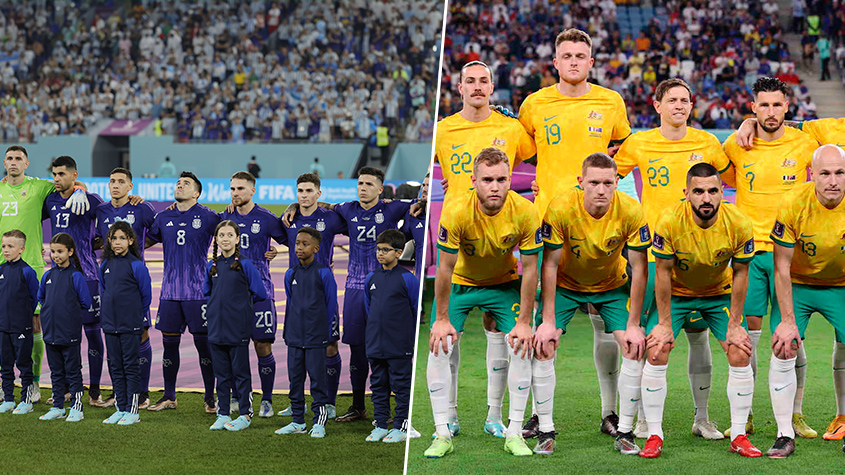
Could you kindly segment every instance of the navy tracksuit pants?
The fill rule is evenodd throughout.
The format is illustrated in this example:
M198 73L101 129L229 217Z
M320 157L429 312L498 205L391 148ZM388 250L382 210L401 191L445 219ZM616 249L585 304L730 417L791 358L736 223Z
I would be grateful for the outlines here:
M395 395L395 407L394 428L407 431L407 421L409 413L409 406L413 368L413 361L411 357L405 358L391 358L387 359L371 358L369 360L371 370L370 383L376 426L383 429L389 428L387 422L390 416L390 395L392 390Z
M230 405L232 389L236 387L239 397L239 415L248 415L251 419L253 415L251 370L249 360L249 344L235 346L210 343L212 364L216 385L218 401L218 415L229 416L231 411Z
M84 390L82 372L81 345L79 344L66 346L60 345L46 344L46 354L51 373L51 377L53 400L53 408L64 409L65 392L71 393L72 399L72 408L82 412L82 398Z
M117 410L125 412L138 413L138 401L141 388L140 365L140 335L127 333L105 333L105 340L107 351L108 364L114 388Z
M33 363L32 359L33 333L16 333L0 332L0 359L3 363L0 373L2 377L2 386L5 402L14 402L14 382L15 378L14 369L16 365L20 373L22 388L21 402L29 402L31 397L29 390L33 380Z
M327 415L325 406L328 402L327 388L326 351L325 347L313 348L299 348L288 346L287 351L287 362L290 387L289 395L294 423L305 424L304 415L305 403L304 388L306 372L310 380L310 392L313 399L311 408L314 415L313 420L314 424L326 425Z

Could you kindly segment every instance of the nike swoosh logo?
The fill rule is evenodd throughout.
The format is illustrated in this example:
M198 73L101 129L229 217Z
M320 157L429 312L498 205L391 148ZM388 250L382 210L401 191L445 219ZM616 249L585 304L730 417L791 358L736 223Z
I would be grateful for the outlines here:
M743 165L743 168L748 168L756 164L756 162L753 163L749 164L747 164Z
M641 398L635 398L637 399L631 398L630 401L635 403L639 401L640 401Z
M465 238L466 241L471 242L477 241L480 239L478 238Z
M752 392L754 391L746 393L745 394L741 393L738 392L737 395L743 397L748 396L754 393Z
M675 254L684 255L692 254L689 252L675 251Z
M438 392L439 391L443 389L444 388L437 388L439 389L430 390L430 393Z
M786 385L779 388L777 387L774 388L774 390L779 392L780 391L790 386L793 383L790 383Z
M806 363L802 365L796 365L796 369L799 368L801 368L807 366L807 363ZM843 369L845 369L844 367Z
M663 159L664 158L657 158L659 159L649 160L648 159L648 163L654 163L659 161Z
M500 371L508 368L506 367L498 368L494 367L493 369L494 373L496 371Z
M544 122L551 120L557 117L557 115L556 115L549 117L545 117L544 120Z
M613 371L608 373L609 375L613 375L617 373L618 373L619 370L615 370L617 371Z
M519 386L518 385L518 390L520 390L520 391L528 389L530 386L525 387Z
M800 238L808 238L816 236L814 235L816 234L810 235L806 235L802 233L800 234Z
M551 400L553 398L550 398L544 401L537 401L537 404L540 405L541 405Z
M845 367L839 368L835 368L834 366L833 370L836 371L838 371L845 370Z
M452 150L455 150L465 145L467 143L463 143L456 145L452 145Z
M699 321L703 319L703 317L700 317L696 319L689 319L690 323L693 323Z
M661 388L653 389L647 387L646 390L649 392L657 392L663 389L661 386Z
M585 241L586 238L580 238L570 237L570 240L575 241Z
M703 390L702 391L710 388L712 386L702 387L700 385L699 390Z

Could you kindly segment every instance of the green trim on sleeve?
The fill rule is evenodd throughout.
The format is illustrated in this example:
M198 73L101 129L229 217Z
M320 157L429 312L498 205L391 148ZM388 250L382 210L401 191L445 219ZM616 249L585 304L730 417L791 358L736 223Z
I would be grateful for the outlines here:
M750 262L753 260L754 256L752 254L752 256L744 258L740 258L734 257L733 256L732 261L736 262L745 263Z
M544 246L540 246L534 249L525 250L521 249L519 251L521 256L522 255L530 255L537 254L541 252Z
M770 237L775 243L784 247L790 248L794 248L795 247L795 243L788 243L779 239L772 235L770 235Z
M436 245L438 249L451 254L457 254L459 249L455 249L447 247L438 242Z
M628 249L637 251L644 250L645 250L651 247L653 245L650 243L639 246L635 246L627 245Z
M672 254L668 254L662 253L653 249L652 248L652 253L655 257L663 259L674 259L676 255Z
M563 244L556 244L545 241L544 242L544 247L548 248L552 250L555 250L559 249L563 247Z

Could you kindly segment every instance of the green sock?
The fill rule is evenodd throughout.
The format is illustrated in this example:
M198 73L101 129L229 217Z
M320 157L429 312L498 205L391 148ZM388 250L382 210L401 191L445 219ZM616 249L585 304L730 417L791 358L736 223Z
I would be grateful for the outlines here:
M40 333L34 333L33 338L33 349L32 353L33 367L33 381L38 383L40 380L42 363L45 349L45 345L43 339L43 333L39 332Z

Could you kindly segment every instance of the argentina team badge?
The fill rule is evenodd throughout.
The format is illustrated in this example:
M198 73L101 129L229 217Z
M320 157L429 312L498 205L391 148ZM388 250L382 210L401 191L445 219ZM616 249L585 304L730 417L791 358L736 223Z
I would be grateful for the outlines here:
M255 221L257 222L252 223L251 228L251 233L253 234L257 234L259 233L261 228L260 223L260 222Z
M326 227L325 222L323 221L318 221L316 224L316 229L321 232L325 231Z
M202 222L200 218L195 216L192 222L192 225L194 229L200 229L202 226Z
M377 213L375 216L375 220L377 224L380 224L384 222L384 215L381 213Z
M126 217L126 221L131 225L133 225L135 222L135 217L133 213L129 213Z

